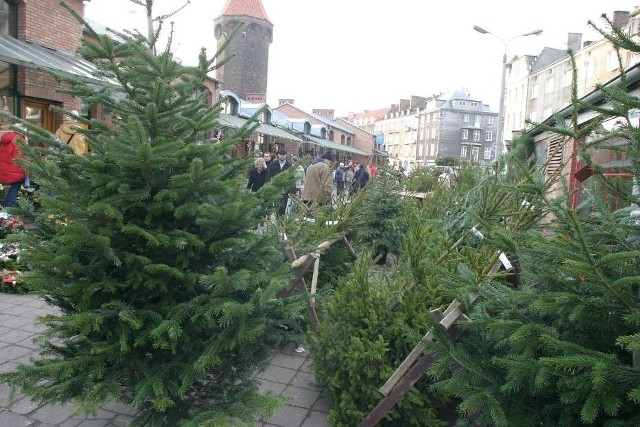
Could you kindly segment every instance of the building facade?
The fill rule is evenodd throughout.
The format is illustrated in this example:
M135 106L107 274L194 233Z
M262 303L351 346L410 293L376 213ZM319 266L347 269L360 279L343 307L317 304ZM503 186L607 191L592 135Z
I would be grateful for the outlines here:
M56 0L21 1L13 0L0 0L0 71L0 93L3 109L53 133L63 119L49 109L50 105L81 111L87 115L86 109L80 100L58 92L62 85L51 75L37 68L44 68L76 78L91 80L91 70L95 67L73 54L80 45L84 27ZM70 0L66 3L81 16L84 11L84 2L80 0Z
M539 55L518 58L507 65L505 85L505 141L510 141L515 133L525 130L528 126L525 121L536 123L544 121L557 112L568 106L572 101L572 83L576 82L577 97L580 98L596 89L596 85L609 81L620 73L620 66L616 52L612 44L604 37L595 41L583 41L580 33L568 33L566 45L567 49L544 48ZM614 11L611 19L614 26L638 33L638 11ZM625 51L621 57L623 70L637 63L640 59L640 55ZM568 50L573 51L576 67L575 76Z
M266 103L268 76L269 48L273 40L273 25L269 19L261 0L227 0L220 14L214 21L214 35L217 41L218 51L224 43L228 43L221 55L220 61L226 61L216 71L216 77L221 83L222 89L234 93L243 100L254 103Z
M416 165L417 144L418 132L418 115L425 107L427 102L427 98L419 96L411 96L410 99L402 99L396 104L392 104L388 111L382 119L373 122L374 130L373 134L377 137L378 141L382 140L384 144L377 144L378 150L387 154L390 166L397 167L402 167L405 171L410 171L414 169Z
M472 97L470 92L463 88L440 96L433 97L427 104L426 108L420 112L418 124L419 128L415 161L428 166L435 165L437 160L443 158L451 158L458 162L472 162L478 164L487 165L491 163L495 157L497 146L498 114L490 109L489 106Z

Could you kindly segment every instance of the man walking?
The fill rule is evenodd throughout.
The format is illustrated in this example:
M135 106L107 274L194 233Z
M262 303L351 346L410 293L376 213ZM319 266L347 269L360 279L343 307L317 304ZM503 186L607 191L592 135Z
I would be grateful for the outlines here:
M269 181L275 176L281 172L291 167L291 163L287 159L287 151L284 147L280 147L277 152L277 159L272 160L268 168L266 180ZM284 194L280 204L279 213L281 215L285 215L289 194L289 188Z
M321 205L325 205L330 204L333 191L333 174L330 165L333 160L333 156L331 152L326 152L319 157L316 157L308 167L306 173L306 180L304 190L302 196L303 202L308 205L316 204Z

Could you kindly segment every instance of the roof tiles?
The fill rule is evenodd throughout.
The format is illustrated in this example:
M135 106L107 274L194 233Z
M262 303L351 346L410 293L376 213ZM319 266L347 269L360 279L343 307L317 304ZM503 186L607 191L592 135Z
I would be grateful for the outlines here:
M270 22L261 0L227 0L219 16L227 15L240 16L246 16L265 20Z

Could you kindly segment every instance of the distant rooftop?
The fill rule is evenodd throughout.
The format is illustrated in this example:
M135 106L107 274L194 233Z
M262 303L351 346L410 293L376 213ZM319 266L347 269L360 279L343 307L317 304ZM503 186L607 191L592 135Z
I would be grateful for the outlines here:
M227 0L227 1L218 17L223 16L246 16L264 20L271 22L268 17L261 0Z

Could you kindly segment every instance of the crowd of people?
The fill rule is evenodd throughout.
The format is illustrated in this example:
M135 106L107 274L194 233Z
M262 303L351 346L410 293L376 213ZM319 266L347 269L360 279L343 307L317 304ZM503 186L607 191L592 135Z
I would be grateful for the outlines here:
M276 151L275 158L271 152L265 152L262 156L255 159L253 168L248 172L247 189L253 191L257 191L267 182L281 172L291 167L295 168L292 188L284 193L277 212L283 216L292 210L292 201L298 200L308 206L323 206L330 205L338 201L347 202L351 196L367 186L370 180L378 174L378 169L376 165L364 165L354 161L341 162L334 168L334 155L328 151L312 159L310 163L305 167L297 156L289 157L286 149L281 147Z

